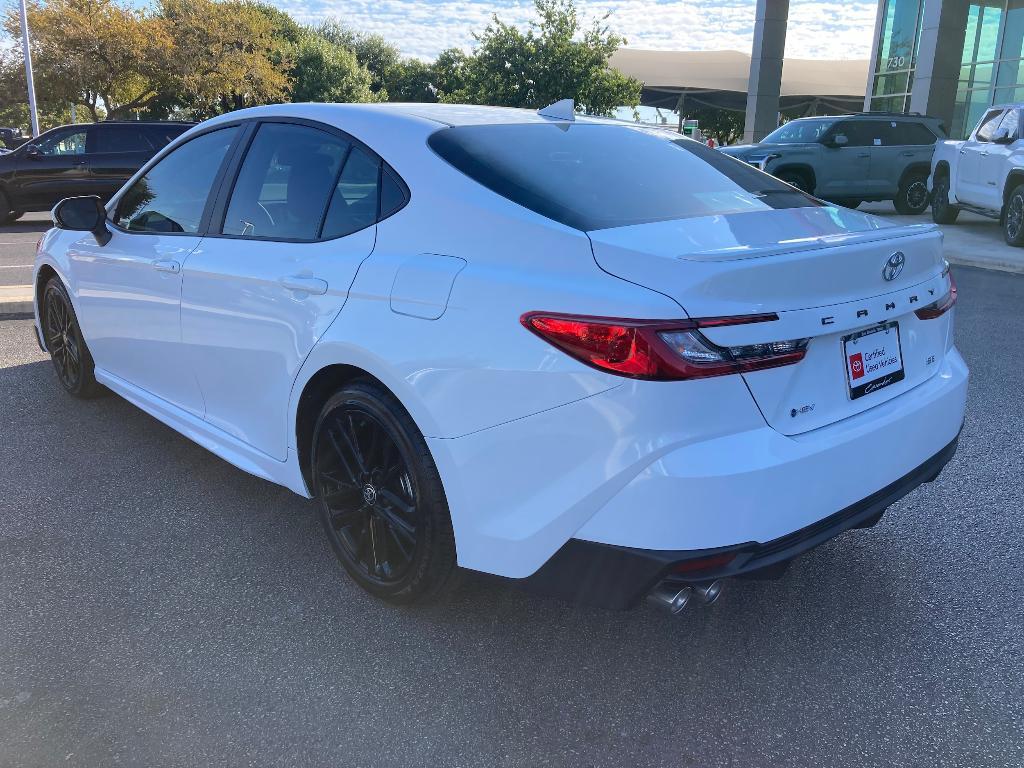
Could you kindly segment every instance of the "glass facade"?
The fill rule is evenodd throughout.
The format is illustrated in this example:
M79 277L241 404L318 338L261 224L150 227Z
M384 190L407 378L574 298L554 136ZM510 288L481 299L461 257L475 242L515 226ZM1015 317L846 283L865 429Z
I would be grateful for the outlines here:
M987 107L994 103L1024 102L1024 0L975 0L970 3L965 24L965 36L954 112L949 127L951 137L962 138L971 131ZM921 31L923 0L884 0L878 54L874 65L870 106L872 110L908 111Z
M881 36L874 68L875 75L873 79L871 105L872 110L904 112L909 108L910 93L912 86L922 19L922 0L886 0L883 11Z

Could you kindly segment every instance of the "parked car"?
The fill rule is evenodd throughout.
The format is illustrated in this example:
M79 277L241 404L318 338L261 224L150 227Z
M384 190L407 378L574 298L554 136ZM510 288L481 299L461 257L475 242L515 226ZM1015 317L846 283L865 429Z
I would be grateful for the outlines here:
M954 286L936 228L901 225L829 205L702 144L671 133L572 114L572 108L530 111L475 106L286 104L238 111L212 119L183 135L151 161L103 208L95 197L70 198L57 206L34 263L36 326L64 390L83 398L108 388L238 467L317 501L326 534L350 576L371 593L398 603L426 599L446 588L457 564L591 603L623 608L647 595L674 611L695 594L713 601L725 576L778 574L792 558L846 530L876 524L886 507L939 472L954 453L963 419L968 371L951 338Z
M927 180L935 142L947 137L941 122L935 118L897 113L864 113L852 116L799 118L786 123L757 144L732 146L721 149L725 153L744 160L788 183L821 198L854 208L864 201L892 200L898 212L904 214L921 214L928 208Z
M49 210L61 199L70 196L95 195L106 201L152 156L194 124L179 122L103 122L59 127L45 132L11 152L0 157L0 223L16 220L25 212Z
M16 148L26 141L27 137L22 136L20 128L0 127L0 150L12 150Z
M934 222L942 224L953 224L962 209L1001 220L1006 243L1017 247L1024 246L1024 143L1021 139L1021 104L994 106L984 114L968 139L964 141L946 141L939 144L933 158L929 187L932 198L932 211Z

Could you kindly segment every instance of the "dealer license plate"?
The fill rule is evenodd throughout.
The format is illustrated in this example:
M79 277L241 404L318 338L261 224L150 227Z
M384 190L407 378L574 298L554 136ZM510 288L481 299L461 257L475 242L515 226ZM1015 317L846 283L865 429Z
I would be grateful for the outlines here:
M903 380L904 374L898 327L898 322L889 322L843 337L843 343L849 395L851 399L856 399Z

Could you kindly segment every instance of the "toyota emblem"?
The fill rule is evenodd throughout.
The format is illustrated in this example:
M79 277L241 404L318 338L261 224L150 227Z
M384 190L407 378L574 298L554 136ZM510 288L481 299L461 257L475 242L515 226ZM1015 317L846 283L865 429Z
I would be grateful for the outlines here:
M885 281L894 281L901 273L905 263L905 256L903 252L897 251L891 255L883 267L882 274Z

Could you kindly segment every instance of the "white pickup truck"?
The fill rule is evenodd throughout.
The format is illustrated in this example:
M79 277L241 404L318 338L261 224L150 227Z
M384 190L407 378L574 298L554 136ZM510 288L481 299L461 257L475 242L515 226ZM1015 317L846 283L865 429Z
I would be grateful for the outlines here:
M964 141L946 141L937 143L932 162L929 186L933 219L936 223L949 224L954 223L961 209L1000 219L1007 244L1024 247L1024 142L1021 138L1021 114L1024 104L993 106L985 113L968 139Z

